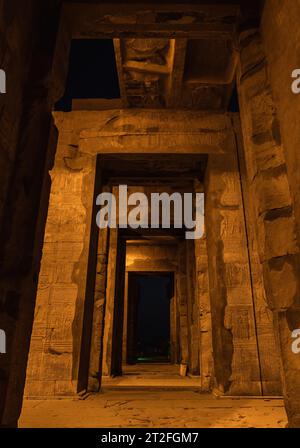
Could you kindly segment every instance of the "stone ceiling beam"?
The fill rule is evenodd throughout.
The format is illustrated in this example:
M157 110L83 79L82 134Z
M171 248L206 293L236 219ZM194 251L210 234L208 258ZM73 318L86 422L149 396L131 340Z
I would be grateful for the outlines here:
M181 99L182 87L184 72L186 52L187 43L187 39L172 39L172 53L171 70L171 74L168 82L167 95L167 107L174 108L180 104Z
M79 111L70 113L54 112L56 126L60 132L63 124L65 132L74 128L74 124L81 130L78 135L78 145L81 152L92 155L99 154L115 154L119 153L128 154L167 154L171 153L182 154L207 154L216 153L220 154L230 152L234 146L234 136L230 118L223 114L210 114L193 111L179 111L167 109L163 110L130 109L118 110L87 112L83 114Z
M169 76L170 75L170 71L168 67L163 66L155 64L139 62L140 61L129 61L125 63L124 62L123 69L126 70L133 71L143 73L150 73L157 74L165 76Z
M118 74L119 86L122 105L124 108L128 107L128 101L126 89L124 72L123 67L122 52L121 47L121 43L120 39L115 38L113 40L115 53L115 57Z
M79 3L66 3L63 7L72 31L72 38L112 38L145 37L161 37L172 38L177 37L188 38L230 38L234 35L239 15L240 7L236 5L189 5L146 4L142 5Z

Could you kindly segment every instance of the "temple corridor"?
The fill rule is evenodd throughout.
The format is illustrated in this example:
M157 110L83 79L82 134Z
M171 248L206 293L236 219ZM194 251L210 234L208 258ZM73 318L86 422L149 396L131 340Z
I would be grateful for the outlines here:
M0 427L210 427L300 427L300 80L296 79L300 50L299 28L300 0L165 1L161 2L78 0L0 0L0 74L7 74L7 84L0 91Z

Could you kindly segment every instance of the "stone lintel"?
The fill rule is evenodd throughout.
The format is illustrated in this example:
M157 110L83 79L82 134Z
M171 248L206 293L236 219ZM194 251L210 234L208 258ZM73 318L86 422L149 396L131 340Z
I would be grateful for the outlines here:
M72 38L97 38L136 37L137 33L141 37L177 37L210 38L231 38L235 32L240 9L239 5L191 5L187 8L186 4L146 4L141 5L120 3L116 4L107 3L101 4L93 3L75 4L64 4L63 12L72 30Z
M215 114L192 111L166 110L154 110L121 109L117 110L91 111L54 112L55 123L59 130L68 133L77 134L81 151L93 155L102 153L220 153L229 152L234 144L233 136L230 118L225 114Z

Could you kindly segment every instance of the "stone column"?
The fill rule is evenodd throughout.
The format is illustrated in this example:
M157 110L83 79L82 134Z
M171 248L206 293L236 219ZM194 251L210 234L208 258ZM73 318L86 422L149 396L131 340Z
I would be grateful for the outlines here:
M263 270L263 276L268 306L273 311L275 335L275 341L280 351L284 394L290 427L300 427L300 356L292 352L292 331L300 327L300 305L299 296L300 284L299 245L297 240L294 208L289 185L285 157L281 137L280 127L269 81L268 67L260 35L257 29L249 29L240 35L240 50L241 54L238 81L242 128L244 140L246 170L250 197L255 205L254 209L255 231L257 236L259 257Z
M128 271L126 271L125 276L124 300L124 312L123 329L123 333L122 354L122 362L123 364L127 364L127 351L128 321L128 280L129 274L128 276Z
M38 397L45 396L70 395L78 392L79 371L88 266L96 164L96 157L80 152L76 144L77 138L73 131L61 129L54 167L51 173L52 183L37 295L35 314L27 372L27 379L25 395Z
M189 359L188 336L188 317L187 302L187 298L188 290L187 292L186 259L185 242L180 242L178 245L178 262L177 287L177 295L179 315L180 335L180 347L181 357L180 362L188 364Z
M212 333L214 360L214 372L217 388L222 392L235 395L261 395L261 381L251 285L250 272L248 260L247 245L238 165L237 161L236 148L233 142L231 151L223 155L209 155L205 184L205 226L207 237L207 245L212 323Z
M189 339L189 372L194 375L199 375L200 372L199 367L199 341L200 337L199 330L198 307L198 303L196 295L196 286L195 282L196 278L195 269L195 249L194 240L186 240L186 260L187 282L187 293L188 315Z
M42 3L30 0L22 4L15 4L8 0L1 0L0 5L0 63L7 76L6 94L0 96L0 169L1 173L0 192L0 286L1 295L0 316L0 328L6 331L6 354L1 356L0 379L0 426L15 427L21 411L31 330L32 326L46 215L50 189L50 180L47 171L53 166L57 134L51 114L52 104L51 86L48 79L57 79L57 72L52 72L55 46L61 5L56 1ZM43 26L46 22L52 26Z
M108 251L109 229L106 228L99 231L96 275L94 299L93 320L90 355L88 389L89 391L98 392L101 386L102 362L103 341L104 325L104 314L106 298L107 269L108 255Z
M206 237L205 235L200 239L195 240L196 275L196 290L198 307L199 335L199 352L200 364L201 386L201 391L209 391L211 387L211 381L213 364L212 353L212 333L211 316L209 291L208 274L208 261L206 243Z
M108 376L112 374L111 370L112 358L112 341L113 335L114 315L115 297L116 283L115 279L116 275L116 269L118 242L118 229L110 229L109 248L108 254L107 277L106 295L105 314L104 330L103 343L103 356L102 373L104 376Z
M108 376L122 374L122 340L123 330L124 296L125 264L125 243L121 242L118 229L110 229L109 247L107 277L106 301L105 312L105 322L103 344L103 375Z
M248 249L251 271L252 289L255 308L255 317L257 333L259 356L261 369L262 387L263 395L275 395L277 396L282 394L282 384L280 372L280 359L278 347L274 337L273 314L267 302L263 276L263 267L260 262L258 248L258 241L256 231L255 199L250 193L245 160L245 154L239 116L233 113L232 117L233 125L235 129L238 146L242 188L248 241Z

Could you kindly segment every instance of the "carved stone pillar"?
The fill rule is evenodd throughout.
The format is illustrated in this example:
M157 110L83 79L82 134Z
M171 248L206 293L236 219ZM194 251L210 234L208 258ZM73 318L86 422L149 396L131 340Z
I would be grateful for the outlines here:
M45 396L70 395L78 392L79 373L88 267L96 164L96 157L79 151L78 146L73 144L77 141L77 134L64 129L63 120L56 123L60 129L59 139L54 168L51 172L52 183L39 280L29 359L28 363L25 395L38 397Z
M108 376L122 374L122 343L123 329L124 307L124 294L125 272L125 242L121 241L118 229L110 229L109 246L107 274L106 302L105 309L105 321L103 343L103 375Z
M188 364L189 359L188 334L188 321L187 298L188 291L187 288L186 263L186 259L185 242L180 242L178 245L178 264L177 287L177 295L179 315L180 335L180 347L181 357L180 362Z
M186 240L186 257L187 291L188 316L189 336L189 372L194 375L199 375L200 371L199 362L199 356L200 334L199 330L198 307L196 288L195 257L195 244L194 240Z
M300 427L300 357L292 352L292 331L300 326L300 303L299 299L300 283L300 269L299 246L296 236L296 227L293 200L291 196L283 145L281 138L280 127L269 81L268 66L259 31L251 28L240 35L240 48L241 54L238 81L244 144L245 164L250 198L255 206L255 229L258 241L258 252L262 268L268 306L273 312L275 335L275 341L280 351L284 394L290 427Z
M199 333L199 348L201 384L201 390L206 391L210 390L213 364L212 353L212 334L211 315L209 291L208 272L208 261L206 243L206 237L205 235L200 239L195 240L196 275L196 282L197 280L196 288L198 308Z
M205 226L207 237L207 246L209 273L209 284L211 305L213 350L214 358L214 372L217 388L225 393L239 395L261 395L261 379L257 343L247 246L239 172L237 160L236 149L233 143L232 150L225 155L209 155L205 184Z
M109 228L99 230L97 260L96 276L94 297L93 318L92 334L91 341L90 354L89 371L88 390L95 392L99 391L101 385L103 340L104 326L104 317L106 298L107 271L108 253Z

